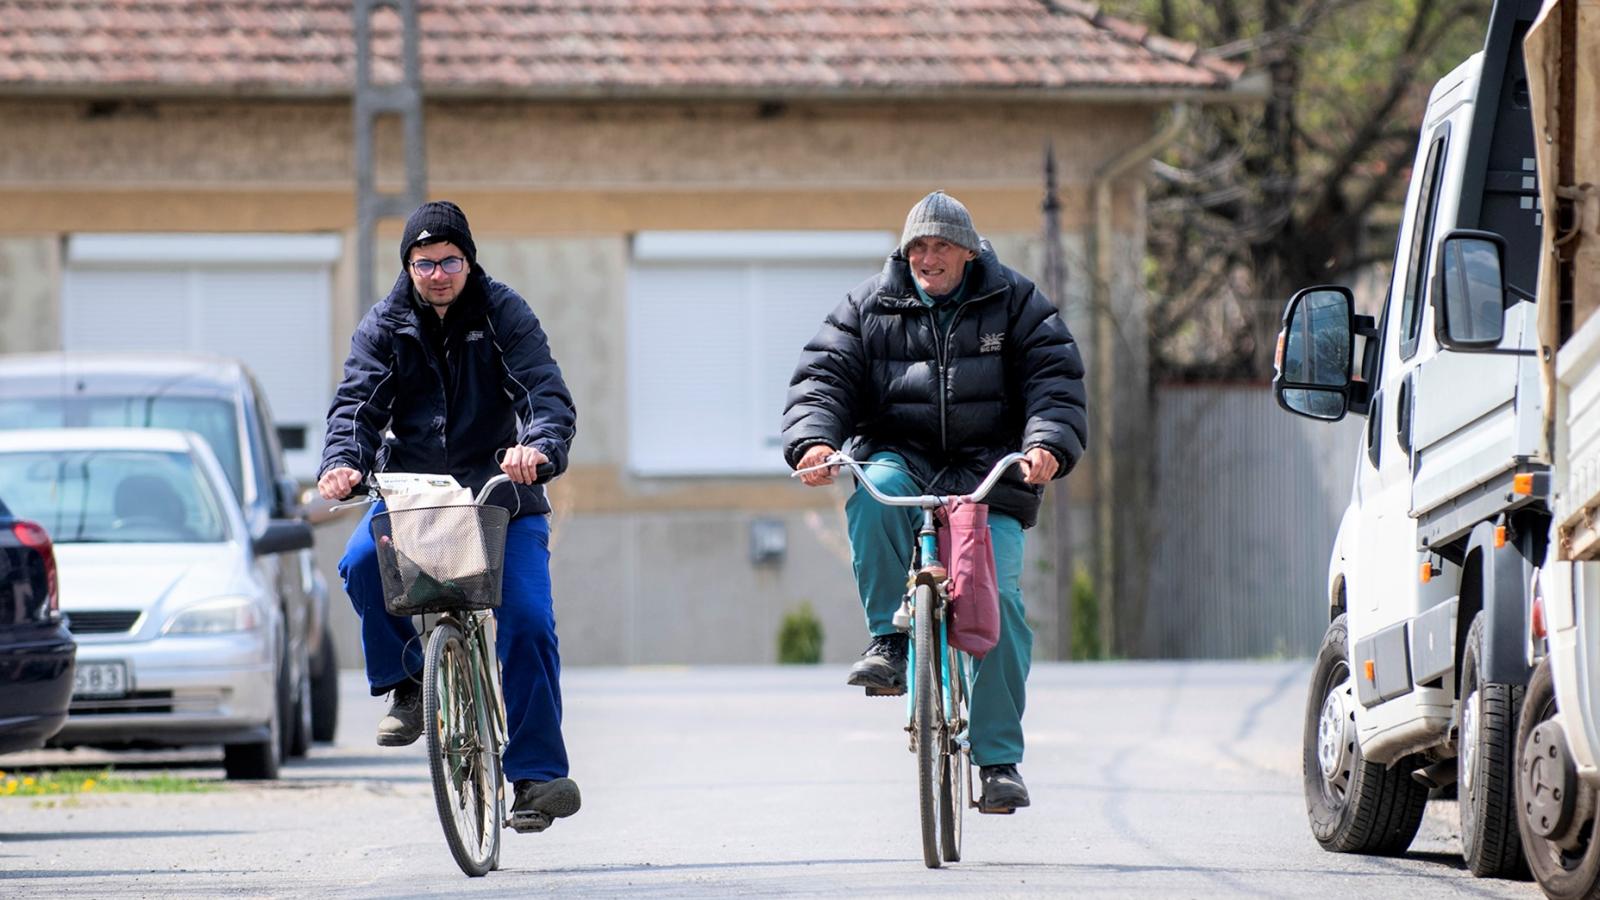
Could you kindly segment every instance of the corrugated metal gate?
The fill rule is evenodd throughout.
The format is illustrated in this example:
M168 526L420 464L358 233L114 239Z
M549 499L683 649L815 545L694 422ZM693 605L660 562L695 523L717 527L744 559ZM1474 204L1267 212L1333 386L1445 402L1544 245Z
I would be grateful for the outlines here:
M1134 656L1166 658L1239 658L1314 654L1327 622L1325 589L1329 556L1341 516L1347 504L1365 419L1353 416L1335 424L1317 422L1283 412L1264 385L1170 385L1157 388L1154 433L1157 441L1149 609Z

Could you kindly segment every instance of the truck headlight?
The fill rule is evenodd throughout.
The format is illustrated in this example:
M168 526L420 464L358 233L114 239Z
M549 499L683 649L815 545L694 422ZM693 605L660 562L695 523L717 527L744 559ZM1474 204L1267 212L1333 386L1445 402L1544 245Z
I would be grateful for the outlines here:
M252 630L261 626L263 620L257 604L248 597L223 597L194 605L175 614L168 621L163 630L164 635L200 635L228 633Z

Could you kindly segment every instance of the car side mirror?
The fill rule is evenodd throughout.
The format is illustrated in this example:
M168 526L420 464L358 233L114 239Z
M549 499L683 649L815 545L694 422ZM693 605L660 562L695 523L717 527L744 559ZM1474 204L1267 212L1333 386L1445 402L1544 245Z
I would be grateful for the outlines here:
M1353 297L1349 289L1339 286L1319 286L1301 290L1290 299L1283 316L1283 328L1278 338L1273 389L1280 406L1291 413L1326 421L1336 421L1343 418L1350 408L1355 324Z
M1441 243L1433 298L1435 336L1442 347L1459 351L1489 350L1497 347L1503 339L1507 289L1504 279L1505 240L1495 233L1471 230L1457 230L1449 233Z
M314 534L311 525L301 519L274 519L269 521L263 532L252 540L252 552L257 556L262 556L308 549L314 547Z

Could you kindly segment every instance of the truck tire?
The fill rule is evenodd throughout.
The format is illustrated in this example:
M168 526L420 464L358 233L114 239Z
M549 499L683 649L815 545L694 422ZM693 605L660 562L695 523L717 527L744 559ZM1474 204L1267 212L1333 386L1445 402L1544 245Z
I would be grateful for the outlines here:
M1409 758L1389 767L1363 760L1357 738L1354 711L1357 702L1349 662L1346 616L1341 614L1329 625L1313 667L1303 733L1303 778L1309 824L1316 840L1327 851L1396 856L1406 850L1419 829L1429 790L1410 776L1417 764Z
M313 663L311 690L311 704L312 740L319 742L332 742L336 735L339 705L338 664L333 635L329 629L324 628L320 644L320 651Z
M1517 731L1518 763L1516 785L1517 825L1529 868L1546 896L1555 900L1600 900L1600 836L1594 833L1600 818L1596 814L1597 792L1577 777L1560 730L1553 720L1557 709L1549 661L1540 661L1529 683Z
M1487 620L1485 612L1478 612L1469 627L1460 669L1457 773L1457 792L1463 855L1471 872L1478 877L1515 877L1523 872L1521 844L1517 829L1514 800L1517 716L1524 696L1525 686L1485 682L1482 665Z

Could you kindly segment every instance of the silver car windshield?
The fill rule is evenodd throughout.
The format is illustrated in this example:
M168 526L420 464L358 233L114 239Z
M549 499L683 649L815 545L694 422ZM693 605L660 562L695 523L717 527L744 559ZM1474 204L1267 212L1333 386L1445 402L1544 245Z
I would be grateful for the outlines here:
M212 543L227 540L227 528L218 496L187 453L121 449L96 449L46 452L0 452L0 494L16 516L36 521L45 528L55 543Z
M187 396L142 396L54 396L0 397L0 429L76 427L123 427L166 428L194 431L207 441L224 469L236 497L243 499L243 470L238 423L234 404L224 399Z

